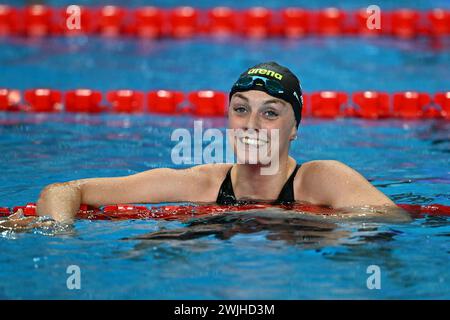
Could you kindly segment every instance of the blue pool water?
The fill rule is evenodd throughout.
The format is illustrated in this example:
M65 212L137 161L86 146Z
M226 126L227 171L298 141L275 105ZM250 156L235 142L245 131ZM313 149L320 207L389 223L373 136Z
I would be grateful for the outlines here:
M37 229L24 233L4 231L0 235L0 298L7 299L275 299L391 299L450 299L449 245L450 219L442 216L424 216L402 224L357 221L335 222L302 217L283 218L279 213L251 212L185 222L156 220L98 221L79 220L68 230ZM226 91L243 69L262 60L274 60L286 65L299 74L305 91L336 89L350 92L367 89L388 91L417 90L433 93L450 89L450 52L447 40L439 50L431 49L427 40L407 41L388 39L334 38L310 38L294 41L276 39L261 41L195 39L182 41L169 40L144 42L132 39L104 39L103 38L0 39L0 87L18 88L49 87L63 90L86 87L104 91L123 88L147 90L166 88L186 91L209 88ZM169 154L176 143L169 138L175 128L193 128L194 117L171 117L156 115L120 115L22 114L0 113L0 206L14 206L36 201L42 188L51 183L91 177L123 176L158 167L174 167ZM300 128L298 140L293 143L291 154L299 163L316 159L337 159L356 169L397 203L450 205L450 122L434 120L410 121L397 120L375 121L348 119L331 120L305 119ZM66 270L72 264L81 268L81 290L68 290ZM381 290L367 289L367 267L378 265L381 271ZM204 127L226 128L226 118L205 119ZM159 231L173 233L168 238L131 239ZM420 9L438 6L439 2L419 2ZM202 236L205 228L213 228L215 232ZM343 7L356 7L355 2L346 2ZM187 238L176 237L182 232L189 234ZM325 1L320 6L331 5Z

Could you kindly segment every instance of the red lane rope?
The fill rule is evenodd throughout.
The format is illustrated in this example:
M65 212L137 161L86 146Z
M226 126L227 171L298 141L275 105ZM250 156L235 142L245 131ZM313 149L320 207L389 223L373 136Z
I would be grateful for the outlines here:
M17 112L70 112L95 114L104 112L121 113L158 113L170 115L184 115L189 114L197 116L226 116L229 96L224 92L211 90L203 90L188 92L169 90L158 90L146 92L131 90L117 90L104 93L95 90L85 89L70 90L65 92L52 89L30 89L23 92L14 89L0 88L0 111ZM302 113L302 117L334 118L339 117L355 117L371 119L399 118L408 119L422 119L439 118L450 120L450 91L438 92L434 94L411 91L389 93L377 91L362 91L350 93L335 91L320 91L304 94L304 105Z
M301 212L308 212L321 215L330 215L337 212L333 209L315 205L296 204L278 205L252 204L236 206L212 205L183 205L181 206L169 205L147 208L146 206L126 205L114 205L106 206L100 209L85 205L81 205L76 218L82 219L99 220L116 220L139 219L153 219L176 220L203 216L214 215L229 212L238 212L258 209L277 208ZM406 210L414 217L420 217L424 215L450 216L450 206L437 204L423 205L399 204L397 205ZM25 216L36 216L36 206L33 202L23 206L17 206L11 209L6 207L0 207L0 217L6 217L22 209Z
M106 36L133 36L145 38L159 38L164 37L187 38L199 35L213 35L217 36L238 35L248 37L263 38L276 36L294 38L312 35L325 36L357 35L370 36L391 36L407 39L423 36L439 37L450 35L450 11L446 9L417 10L404 8L393 10L380 10L381 27L373 30L370 23L373 12L368 13L366 8L355 10L345 10L337 8L325 8L316 10L294 7L275 9L260 7L253 7L245 9L235 9L227 7L218 7L207 9L201 9L188 6L169 8L147 7L129 8L117 6L89 7L78 6L60 7L52 7L44 5L34 5L19 7L0 5L0 35L42 36L63 35L85 35L98 34Z

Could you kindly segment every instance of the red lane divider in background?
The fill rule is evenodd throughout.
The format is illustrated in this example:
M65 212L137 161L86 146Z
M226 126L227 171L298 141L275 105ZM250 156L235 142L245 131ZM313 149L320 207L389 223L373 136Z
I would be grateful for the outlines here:
M384 11L381 12L381 24L382 28L379 29L375 28L367 28L367 22L371 15L366 9L361 9L354 12L351 18L354 22L354 27L353 32L362 36L379 36L385 34L389 34L388 21L388 14ZM374 22L370 21L371 25Z
M99 113L107 110L106 108L100 105L102 100L102 94L101 92L88 89L78 89L66 92L65 97L66 111L71 112L94 113Z
M317 21L316 30L318 34L323 35L332 36L336 36L341 35L346 33L346 22L348 14L344 10L340 10L336 8L329 8L321 10L317 13Z
M164 15L162 10L156 7L147 6L135 9L133 13L134 17L129 27L129 32L143 38L160 38L163 34L163 25Z
M169 10L168 14L169 16L168 22L169 22L167 30L169 35L174 38L189 38L195 36L199 30L199 11L194 8L186 6L187 7L180 7Z
M224 116L226 113L227 100L227 96L224 92L220 92L208 90L192 92L188 95L188 97L191 107L192 113L199 116Z
M231 35L237 31L238 20L234 10L228 7L216 7L207 11L207 20L204 31L209 34L221 36L227 36Z
M291 38L303 37L310 33L311 29L310 25L311 17L311 13L307 10L299 8L287 8L281 10L281 17L282 25L284 26L283 31L285 36Z
M410 92L402 92L400 93L395 93L393 97L393 110L394 116L398 117L409 118L420 118L425 116L425 106L429 105L431 100L430 96L426 93Z
M93 33L97 31L96 27L98 19L96 13L88 8L79 5L79 21L76 20L72 14L73 13L65 8L60 8L56 17L56 24L53 29L55 34L58 35L77 36L85 34ZM79 22L79 28L76 28L75 23Z
M256 7L247 9L242 12L243 17L242 22L242 26L241 31L243 35L253 38L266 38L271 36L276 35L276 28L273 22L273 17L274 13L273 11L263 7Z
M25 99L28 104L27 107L29 107L28 111L35 112L58 112L62 110L62 95L60 91L48 89L38 89L34 90L26 90L24 94Z
M330 215L339 213L339 211L329 208L314 205L298 204L275 205L261 204L250 204L237 206L229 205L188 205L182 206L170 205L150 207L125 204L112 205L106 206L100 209L82 204L76 218L82 219L101 220L151 219L159 219L172 220L189 218L195 216L213 215L231 212L239 212L257 209L263 209L276 207L287 210L302 212L307 212L322 215ZM415 218L419 218L425 215L444 216L450 216L450 206L437 204L423 205L398 204L398 206L409 212ZM35 203L29 203L24 206L17 206L11 209L6 207L0 207L0 217L6 217L22 209L25 216L37 216Z
M436 9L427 12L427 18L429 25L429 30L431 35L437 36L446 35L450 34L450 10Z
M24 31L25 35L30 36L44 36L48 35L52 32L53 20L53 9L47 6L39 5L25 7L22 12L23 16L23 23Z
M312 117L333 118L338 116L342 116L343 106L347 103L348 99L347 94L343 92L331 91L320 91L312 94L310 98L311 105L310 108Z
M0 36L4 36L12 34L12 35L15 34L19 33L20 29L18 24L19 22L18 14L19 14L17 9L9 6L0 4Z
M440 106L441 110L441 115L445 118L449 120L450 118L450 92L445 92L447 93L436 93L434 97L434 100L437 105Z
M175 115L189 114L206 117L213 116L225 116L227 112L228 100L228 94L222 91L206 90L193 91L187 93L171 90L156 90L145 93L141 91L127 90L117 90L109 91L104 94L99 91L87 89L80 89L64 92L57 90L43 88L25 90L23 97L19 90L0 88L0 111L17 112L61 112L98 113L102 112L123 113L157 113ZM437 93L433 96L427 93L410 91L389 94L385 92L369 91L356 92L352 94L336 91L319 91L304 95L304 105L302 113L304 117L334 118L339 117L356 117L370 119L399 118L404 119L417 119L440 118L450 120L450 91ZM64 97L64 106L61 98Z
M101 34L107 36L119 36L124 33L125 27L125 18L128 13L126 9L120 7L108 5L98 9L94 16L98 19L98 24L97 31Z
M125 90L120 90L116 91L111 91L106 94L107 100L111 103L113 112L126 113L139 113L144 111L144 93L139 91Z
M149 112L169 114L175 114L179 113L181 104L184 100L184 93L179 91L160 90L156 91L152 91L147 94L148 105L148 110Z
M358 108L348 108L346 111L346 115L359 117L376 119L379 118L385 118L391 116L390 112L389 103L389 96L386 92L365 91L363 92L357 92L353 93L352 98L354 105Z
M67 7L52 7L44 5L31 5L19 8L0 4L0 35L46 36L57 35L99 34L106 36L130 35L147 38L171 37L176 38L188 38L198 35L241 35L249 37L263 38L276 36L299 37L311 35L328 36L355 35L383 35L406 39L410 39L419 36L446 36L450 34L450 10L437 8L429 10L416 10L405 8L393 10L380 10L381 20L380 29L369 29L367 23L369 16L365 8L350 10L335 8L325 8L314 10L296 7L273 9L262 7L252 7L245 9L235 9L228 7L219 7L207 9L201 9L188 6L169 8L161 8L148 6L135 8L131 8L109 5L101 7L90 7L80 6L80 29L71 28L74 16L73 12L67 12Z

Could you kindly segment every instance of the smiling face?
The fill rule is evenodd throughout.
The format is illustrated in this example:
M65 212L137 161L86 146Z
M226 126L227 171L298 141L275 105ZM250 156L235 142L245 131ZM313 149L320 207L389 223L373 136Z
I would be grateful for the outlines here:
M295 116L291 104L278 98L273 97L262 91L256 90L248 90L250 91L238 92L233 95L230 101L228 113L229 128L236 132L234 140L232 139L234 151L237 155L239 163L249 163L247 159L242 158L241 151L258 153L259 149L266 148L270 157L287 157L289 149L290 141L294 139L297 133ZM261 163L261 159L257 158L257 163Z

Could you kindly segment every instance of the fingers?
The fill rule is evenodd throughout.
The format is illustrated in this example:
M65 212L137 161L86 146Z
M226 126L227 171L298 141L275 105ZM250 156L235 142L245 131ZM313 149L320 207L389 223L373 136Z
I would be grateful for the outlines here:
M24 217L24 214L22 209L18 209L17 212L16 212L8 217L8 219L12 220L16 219L20 219Z
M25 217L27 218L13 219L8 219L0 222L0 228L7 229L12 229L17 230L28 229L33 227L32 222L34 222L35 218L33 217Z
M17 230L31 229L31 228L35 227L34 221L35 222L37 218L35 217L26 217L22 209L18 209L15 213L10 215L6 220L0 221L0 229Z
M0 220L0 231L4 230L21 231L25 231L30 230L36 228L51 228L55 226L56 222L53 220L43 219L42 217L30 216L25 216L22 209L18 209L15 213L10 215L7 219Z

